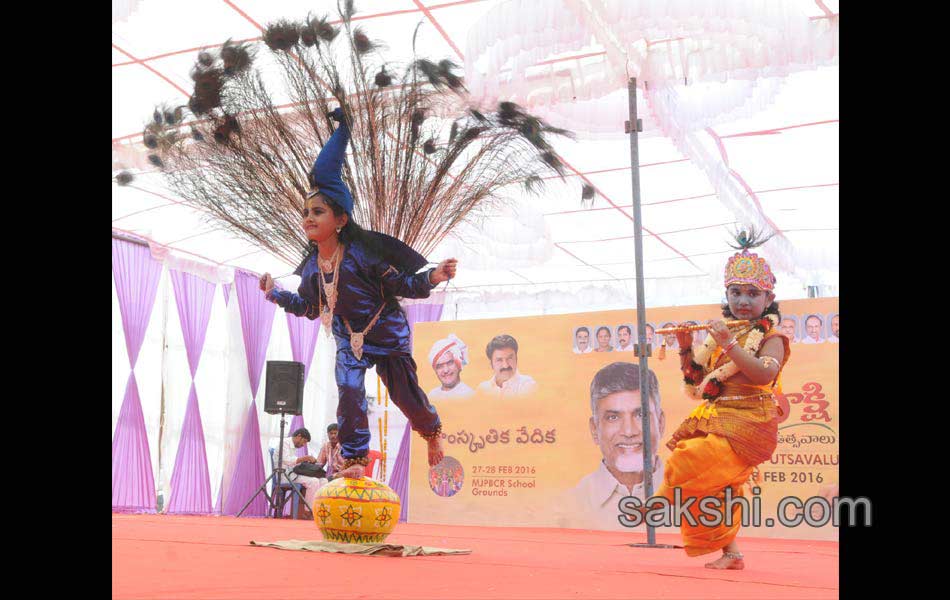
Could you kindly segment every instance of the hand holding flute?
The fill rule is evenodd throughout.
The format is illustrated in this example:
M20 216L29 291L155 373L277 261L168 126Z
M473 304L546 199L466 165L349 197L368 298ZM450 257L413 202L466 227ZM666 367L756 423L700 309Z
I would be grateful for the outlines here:
M660 335L672 333L687 332L691 332L701 330L709 330L712 324L688 325L682 322L679 326L657 329L655 333ZM734 320L732 321L725 321L726 326L731 328L747 326L751 322L748 320Z
M713 324L693 325L689 325L682 322L679 326L673 327L663 328L656 330L656 334L661 335L672 333L676 335L678 344L682 352L692 347L693 339L692 332L700 330L711 330ZM751 322L747 320L734 320L732 321L722 322L729 328L736 328L746 326Z

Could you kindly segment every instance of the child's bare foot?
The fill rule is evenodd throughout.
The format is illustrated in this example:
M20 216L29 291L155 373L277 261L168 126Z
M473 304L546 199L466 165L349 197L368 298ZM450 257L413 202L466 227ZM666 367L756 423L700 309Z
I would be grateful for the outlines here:
M724 570L740 570L744 569L743 554L726 552L721 557L715 561L705 564L705 568Z
M430 467L439 464L444 459L444 452L441 440L441 436L437 436L427 440L428 450L428 463Z
M359 479L363 477L365 471L363 466L356 464L338 472L336 476L346 478Z

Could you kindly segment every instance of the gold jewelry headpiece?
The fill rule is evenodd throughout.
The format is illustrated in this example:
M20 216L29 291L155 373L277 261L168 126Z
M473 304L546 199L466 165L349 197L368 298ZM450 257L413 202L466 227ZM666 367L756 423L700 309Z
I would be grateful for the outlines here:
M760 246L770 239L771 235L763 239L761 232L757 232L750 227L750 234L743 230L734 235L738 246L729 246L742 251L732 256L728 261L725 268L724 279L725 287L735 284L744 285L752 285L764 291L773 291L776 279L765 259L754 253L749 252L749 249Z

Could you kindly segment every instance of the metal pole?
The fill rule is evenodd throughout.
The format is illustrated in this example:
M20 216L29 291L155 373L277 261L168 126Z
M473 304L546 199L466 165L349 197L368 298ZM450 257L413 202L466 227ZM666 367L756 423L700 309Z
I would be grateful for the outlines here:
M281 419L280 424L280 441L278 446L277 477L272 490L272 494L280 500L275 503L273 511L273 518L278 518L282 517L284 507L286 500L285 496L280 490L282 483L282 479L284 472L282 462L283 443L285 427L285 414L282 408L280 412Z
M629 121L626 129L630 136L631 168L633 207L637 309L638 349L643 446L644 499L649 499L653 493L653 441L651 437L651 405L650 401L653 391L650 384L648 364L648 351L645 333L645 307L643 282L642 231L640 195L638 141L638 133L641 129L641 124L637 116L636 78L630 78L628 82ZM648 545L655 545L655 532L653 527L646 524Z

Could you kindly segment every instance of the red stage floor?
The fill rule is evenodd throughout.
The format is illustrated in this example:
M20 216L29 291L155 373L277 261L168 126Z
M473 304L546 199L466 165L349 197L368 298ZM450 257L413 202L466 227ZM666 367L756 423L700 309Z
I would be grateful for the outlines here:
M645 541L645 534L533 528L498 528L399 524L387 542L473 550L471 555L396 558L326 554L250 546L249 541L314 540L322 539L313 522L248 518L112 514L113 598L209 599L376 598L546 598L838 598L838 543L740 538L747 565L744 571L713 571L702 567L709 557L690 558L680 549L640 549L624 544ZM658 535L658 543L679 544L678 536Z

